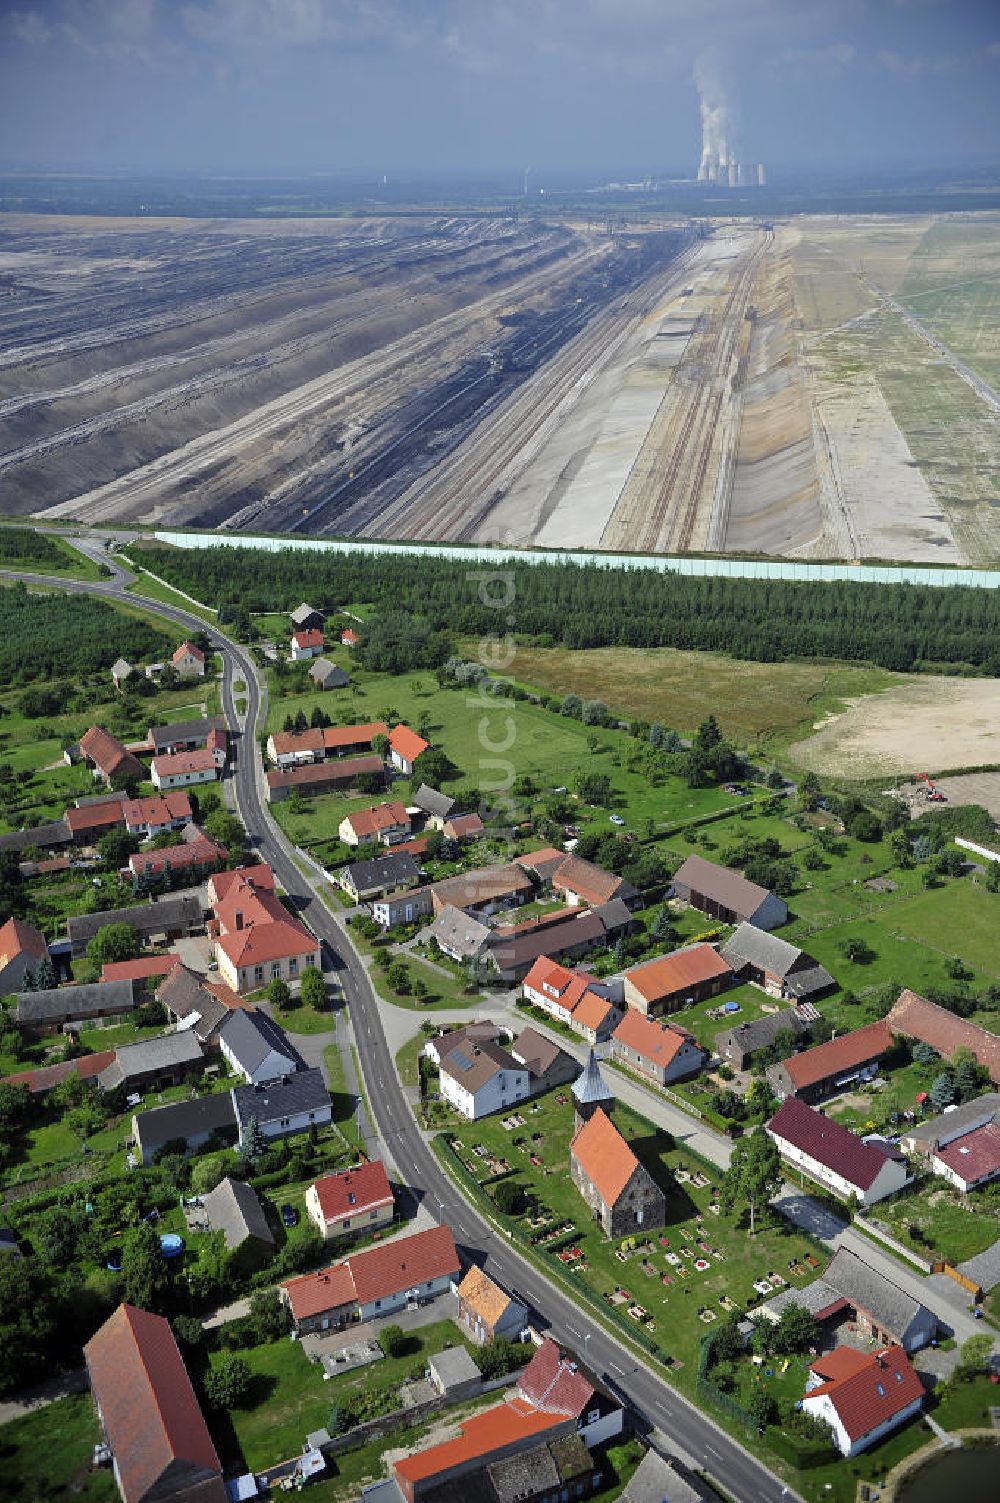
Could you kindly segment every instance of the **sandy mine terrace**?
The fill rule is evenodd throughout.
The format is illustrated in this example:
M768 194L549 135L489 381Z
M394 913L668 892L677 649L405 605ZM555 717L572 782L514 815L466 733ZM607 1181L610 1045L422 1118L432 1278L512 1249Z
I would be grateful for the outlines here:
M916 677L883 692L851 702L842 714L831 716L810 736L789 747L791 757L803 767L834 776L866 778L1000 764L1000 680L964 680ZM970 791L996 798L992 789L965 790L956 787L954 802L981 801L964 796Z

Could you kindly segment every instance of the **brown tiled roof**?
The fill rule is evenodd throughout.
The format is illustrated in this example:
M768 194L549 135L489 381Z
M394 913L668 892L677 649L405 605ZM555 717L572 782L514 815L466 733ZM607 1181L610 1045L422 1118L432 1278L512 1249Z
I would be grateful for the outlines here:
M82 1080L92 1079L115 1061L115 1051L106 1051L16 1073L3 1078L3 1083L15 1085L24 1084L31 1094L39 1094L56 1086L71 1075L76 1075Z
M886 1021L893 1034L900 1034L927 1043L945 1058L949 1058L958 1047L969 1048L981 1066L987 1069L994 1084L1000 1084L1000 1037L958 1017L906 988L900 995L887 1017Z
M409 827L410 821L404 804L397 800L389 800L373 806L355 811L345 817L355 834L361 839L398 826Z
M510 865L496 865L477 869L445 879L433 885L433 893L439 902L461 908L480 905L492 900L529 892L533 889L530 880L519 867Z
M321 787L348 784L365 773L379 773L384 771L382 760L375 753L361 756L268 770L266 780L270 788L288 788L317 786Z
M107 776L111 776L120 769L128 771L138 768L140 773L143 771L142 765L120 742L101 727L91 726L80 739L79 747L82 754Z
M730 974L730 967L709 944L699 943L632 968L625 973L626 977L645 999L650 1004L699 984Z
M582 858L570 855L563 860L552 878L552 885L574 893L586 902L596 905L610 901L621 887L623 879Z
M384 722L378 721L351 726L324 728L322 733L323 745L326 750L337 750L341 748L371 743L377 735L388 735L388 728Z
M13 959L22 954L41 960L49 953L45 937L33 926L16 917L12 917L0 927L0 970L4 969Z
M199 1497L226 1500L219 1460L171 1329L165 1318L123 1303L83 1348L91 1384L115 1460L120 1490L125 1503L138 1503L163 1481L168 1470L178 1462L181 1473L189 1475L191 1483L218 1478L218 1488Z
M614 1206L640 1163L638 1159L603 1109L599 1107L577 1133L571 1143L570 1152L600 1196L605 1205Z
M893 1037L886 1019L862 1027L786 1059L782 1066L795 1090L803 1089L890 1052L893 1047Z
M687 857L675 875L674 882L711 899L738 914L748 917L754 913L769 895L768 890L750 881L740 873L708 861L696 854Z
M988 1175L995 1175L1000 1168L1000 1124L989 1123L963 1136L937 1151L935 1157L968 1183Z
M513 1399L460 1422L461 1435L409 1455L394 1463L394 1473L409 1486L488 1458L564 1424L565 1416L539 1409L522 1399Z
M125 823L124 805L115 799L104 802L76 807L67 808L64 816L65 822L72 834L102 828L112 828Z

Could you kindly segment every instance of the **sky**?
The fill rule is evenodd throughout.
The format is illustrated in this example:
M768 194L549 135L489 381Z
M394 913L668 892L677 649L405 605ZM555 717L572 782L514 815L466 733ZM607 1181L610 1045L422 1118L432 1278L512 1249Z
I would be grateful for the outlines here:
M868 174L901 168L978 167L1000 163L1000 0L457 0L0 0L0 163L9 168L113 172L423 174L521 173L530 163L536 184L548 173L624 171L640 176L696 170L703 146L698 82L741 161L765 161L771 171L831 170Z

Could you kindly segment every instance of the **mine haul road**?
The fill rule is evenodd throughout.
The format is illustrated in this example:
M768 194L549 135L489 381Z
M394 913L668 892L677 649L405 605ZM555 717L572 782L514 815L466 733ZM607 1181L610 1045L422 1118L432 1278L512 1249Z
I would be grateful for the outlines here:
M362 963L315 887L294 862L292 847L270 815L264 793L263 771L257 752L257 733L266 715L266 693L249 652L191 613L126 589L133 578L109 559L115 577L105 582L70 581L41 574L0 571L0 579L23 581L28 587L91 594L141 607L189 630L205 631L223 662L222 703L232 738L235 803L255 850L268 862L301 916L321 941L325 968L336 972L348 1007L366 1090L377 1130L399 1179L427 1202L435 1216L449 1224L465 1260L471 1259L526 1298L555 1339L577 1351L597 1374L605 1374L626 1395L641 1423L655 1428L719 1484L738 1503L776 1503L797 1495L733 1438L676 1391L527 1260L467 1201L439 1164L405 1100L380 1019L377 999ZM241 681L246 687L246 710L237 712L233 685Z

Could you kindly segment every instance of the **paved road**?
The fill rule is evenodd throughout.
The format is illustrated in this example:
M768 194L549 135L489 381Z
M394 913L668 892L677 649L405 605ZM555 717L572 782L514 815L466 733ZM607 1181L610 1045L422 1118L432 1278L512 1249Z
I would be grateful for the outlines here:
M397 1175L436 1216L450 1225L460 1250L526 1298L556 1339L577 1350L597 1373L606 1375L624 1391L639 1414L720 1484L737 1503L775 1503L791 1495L780 1479L635 1356L529 1262L467 1202L441 1168L422 1135L405 1100L381 1024L378 1001L362 964L314 887L295 864L291 846L269 816L255 734L266 714L266 693L247 650L207 627L202 619L182 609L132 593L124 598L192 630L204 630L223 661L222 702L233 735L235 799L249 837L322 945L325 968L336 972L349 1007L364 1079L377 1129ZM34 575L21 577L31 584L120 597L125 587L121 578L94 583ZM233 691L236 679L247 685L244 713L237 713Z

